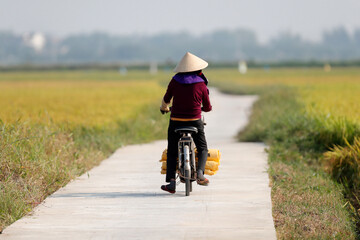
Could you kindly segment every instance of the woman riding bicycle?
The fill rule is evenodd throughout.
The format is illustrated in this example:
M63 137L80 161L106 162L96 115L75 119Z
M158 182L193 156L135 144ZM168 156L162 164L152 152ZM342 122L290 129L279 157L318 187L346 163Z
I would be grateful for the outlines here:
M187 52L173 71L178 74L174 75L168 86L167 90L163 98L160 110L163 114L170 111L169 105L172 99L171 115L168 130L168 138L167 165L166 180L169 184L160 186L162 190L172 193L176 192L176 183L175 179L176 173L176 166L178 154L178 142L180 135L174 131L177 127L193 126L197 128L198 132L193 134L193 139L198 152L197 183L205 186L209 184L209 180L204 177L205 166L207 158L208 150L204 130L204 126L201 117L201 111L208 112L212 110L209 98L209 91L207 87L208 81L202 72L208 65L206 61L188 52Z

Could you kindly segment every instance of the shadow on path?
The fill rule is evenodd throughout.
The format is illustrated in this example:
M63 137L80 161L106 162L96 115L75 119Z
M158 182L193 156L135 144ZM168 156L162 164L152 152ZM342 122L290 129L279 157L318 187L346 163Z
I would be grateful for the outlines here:
M145 192L142 193L140 192L106 192L102 193L78 193L60 194L56 194L49 197L50 198L146 198L170 196L168 193Z

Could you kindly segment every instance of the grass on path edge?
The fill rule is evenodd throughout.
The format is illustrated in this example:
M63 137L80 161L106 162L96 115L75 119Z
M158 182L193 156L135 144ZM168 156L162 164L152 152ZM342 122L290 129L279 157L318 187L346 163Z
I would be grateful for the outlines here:
M268 150L269 172L273 210L273 217L278 239L357 239L354 214L348 203L344 196L345 188L333 180L330 175L325 172L321 161L323 152L327 149L323 143L324 133L328 137L329 133L319 132L319 122L306 116L301 105L296 100L297 93L293 89L282 86L274 86L265 90L261 88L249 88L251 93L260 93L260 97L253 107L249 125L238 135L240 141L264 141L270 146ZM236 85L224 90L233 94L244 93L244 88Z
M161 115L158 109L158 102L143 107L140 112L128 120L117 123L116 127L96 127L91 128L81 127L69 129L52 124L47 125L41 124L37 125L21 122L10 124L0 123L0 234L4 228L30 212L48 196L74 179L97 165L119 147L130 144L148 142L153 140L166 138L166 126L168 118Z

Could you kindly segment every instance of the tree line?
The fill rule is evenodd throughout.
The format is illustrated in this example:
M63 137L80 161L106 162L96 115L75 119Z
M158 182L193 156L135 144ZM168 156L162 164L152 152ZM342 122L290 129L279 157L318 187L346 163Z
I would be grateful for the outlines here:
M186 51L190 51L210 61L217 62L233 62L241 60L274 62L289 61L347 61L360 59L360 27L351 34L343 27L339 27L332 30L323 32L321 41L315 42L303 39L300 35L288 32L281 33L264 44L259 43L255 32L248 29L226 30L218 30L198 36L185 32L171 33L161 33L153 35L113 35L101 32L71 35L66 37L60 38L49 35L30 34L24 35L14 33L10 31L0 31L0 65L30 64L62 64L85 63L105 63L124 62L128 63L145 62L158 62L171 64L181 58Z

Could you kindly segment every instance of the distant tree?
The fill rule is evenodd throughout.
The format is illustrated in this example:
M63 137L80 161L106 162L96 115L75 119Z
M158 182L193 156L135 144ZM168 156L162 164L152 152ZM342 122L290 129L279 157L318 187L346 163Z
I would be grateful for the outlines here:
M312 52L313 48L313 44L310 43L303 40L300 35L294 34L290 32L281 32L278 36L274 38L269 42L268 47L273 53L273 60L310 60L313 56Z
M256 35L253 31L244 29L238 29L233 31L225 30L218 30L211 33L205 34L199 38L199 44L204 56L208 59L215 60L231 61L236 60L246 59L250 58L252 54L251 49L258 47Z
M323 33L322 44L323 42L323 47L326 48L328 54L328 58L330 59L339 60L344 60L349 59L356 58L356 52L352 50L354 45L350 35L344 27L339 27L330 31L326 31Z
M323 43L330 46L337 47L338 47L346 45L351 44L351 38L350 36L344 27L340 27L336 28L331 31L325 31L323 34Z
M27 62L32 60L33 59L34 51L29 47L24 44L22 37L13 33L9 31L2 31L4 32L0 32L0 62L7 64L13 64L21 62Z
M355 30L353 36L354 42L357 47L360 48L360 28L359 28Z
M112 35L101 32L72 35L61 39L46 35L46 44L42 51L34 51L26 39L21 35L6 31L0 31L0 64L37 63L75 63L108 62L143 62L156 61L173 63L178 61L186 51L190 51L205 58L210 61L234 61L245 60L249 61L318 60L337 60L360 59L360 29L355 30L353 35L349 34L343 26L323 33L322 42L313 42L304 40L300 35L289 32L282 32L265 44L260 44L254 31L247 29L226 30L222 29L200 35L195 36L186 32L165 32L153 35Z

